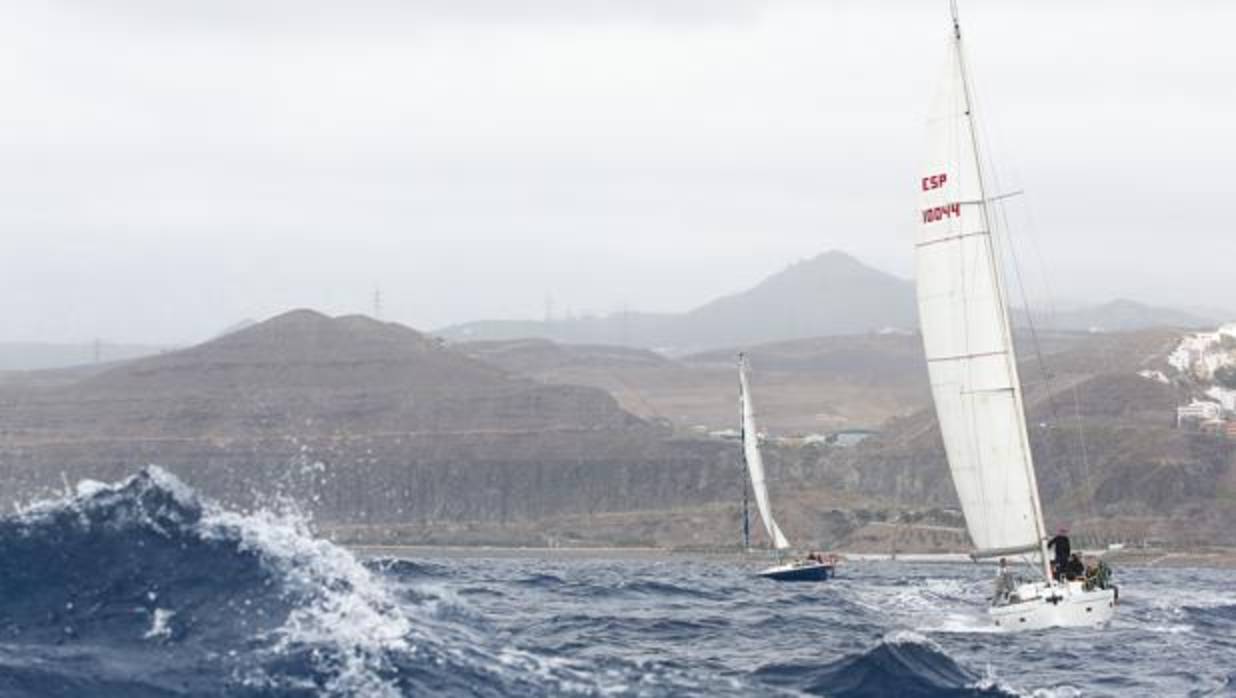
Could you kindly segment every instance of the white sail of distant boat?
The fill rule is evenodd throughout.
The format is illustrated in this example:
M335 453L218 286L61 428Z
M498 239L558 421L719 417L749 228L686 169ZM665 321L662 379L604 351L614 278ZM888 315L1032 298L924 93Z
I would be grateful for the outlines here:
M978 557L1037 556L1044 582L1017 589L1027 597L1011 616L993 600L992 614L997 623L1029 627L1104 623L1114 610L1114 590L1104 588L1098 596L1053 579L1012 334L992 206L997 197L987 190L976 130L972 95L954 1L952 40L946 74L929 116L929 149L926 167L919 182L921 222L916 246L917 290L921 326L934 401L952 477Z
M763 525L773 548L777 550L785 550L790 548L790 544L775 520L772 513L767 489L765 471L759 445L759 439L755 421L755 410L751 398L746 357L740 353L739 358L739 374L742 417L742 440L746 464L752 490Z

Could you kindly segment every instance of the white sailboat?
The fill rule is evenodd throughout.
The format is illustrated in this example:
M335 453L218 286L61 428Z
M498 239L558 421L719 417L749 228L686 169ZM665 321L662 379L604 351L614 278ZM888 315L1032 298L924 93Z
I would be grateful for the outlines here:
M790 543L773 517L766 482L755 419L755 410L751 399L746 356L740 353L738 357L742 429L742 441L745 461L751 487L760 517L772 548L780 555L791 548ZM833 576L835 566L833 562L815 555L774 566L759 572L759 576L780 581L825 581Z
M1054 579L1048 556L1047 539L1030 445L997 239L991 227L997 220L991 209L996 198L987 188L979 151L972 97L955 0L952 4L953 27L948 71L929 115L930 151L920 184L921 223L916 245L917 291L921 325L934 400L951 472L977 558L1012 558L1030 562L1035 578L1017 581L1002 568L988 613L994 623L1006 629L1035 629L1056 626L1094 626L1106 624L1114 615L1117 591L1090 583Z

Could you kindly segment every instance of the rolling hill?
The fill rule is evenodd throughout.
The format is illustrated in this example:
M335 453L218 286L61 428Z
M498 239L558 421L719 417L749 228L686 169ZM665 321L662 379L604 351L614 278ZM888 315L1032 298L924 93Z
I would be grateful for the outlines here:
M192 347L57 381L13 381L0 385L0 473L11 499L59 490L66 479L117 479L148 463L160 463L209 495L243 505L260 504L279 494L293 497L327 525L372 525L428 521L512 522L556 514L657 509L716 499L731 483L719 475L734 466L727 444L675 440L668 430L624 411L608 393L592 387L542 383L469 357L409 328L358 316L333 318L301 309Z
M681 314L628 312L604 316L549 321L476 321L444 328L435 333L450 341L506 341L536 337L566 344L602 344L655 349L672 357L730 347L740 347L809 338L872 333L888 329L911 330L917 328L917 306L912 282L873 268L842 252L834 251L789 266L749 289L719 298ZM1098 305L1084 306L1049 314L1036 309L1034 319L1039 330L1059 332L1125 332L1158 327L1193 328L1226 320L1122 299ZM1019 309L1013 313L1015 324L1027 327L1027 314Z

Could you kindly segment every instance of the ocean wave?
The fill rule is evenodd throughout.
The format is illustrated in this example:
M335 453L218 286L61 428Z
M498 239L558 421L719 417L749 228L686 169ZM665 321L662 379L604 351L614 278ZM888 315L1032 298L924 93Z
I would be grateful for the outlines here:
M660 598L673 597L680 597L696 599L711 599L720 598L717 593L690 586L661 581L643 579L620 583L614 588L613 592L638 596L652 596Z
M917 633L901 630L887 634L874 646L865 651L822 666L780 664L763 667L757 673L765 682L787 688L793 688L809 694L842 698L862 698L894 695L915 698L954 696L1018 696L989 677L982 676L959 665L936 643Z
M152 466L115 485L85 482L69 497L38 502L0 521L0 695L16 698L62 696L226 696L257 697L464 695L670 695L737 692L733 678L701 674L674 663L604 657L585 661L509 644L510 636L464 600L466 590L486 587L475 579L453 579L446 566L381 559L362 564L348 551L313 535L306 520L288 504L244 514L202 499L171 474ZM514 588L569 597L600 593L638 598L690 595L690 588L648 580L569 581L553 574L539 573L508 581ZM686 639L722 629L722 623L700 618L685 620L650 615L593 626L593 633Z
M307 521L286 504L245 514L202 499L169 474L152 467L118 484L83 483L71 496L34 504L0 520L0 695L6 698L196 696L264 697L458 695L714 695L945 696L1016 695L1009 682L1037 696L1206 693L1231 689L1227 669L1212 658L1232 653L1236 614L1222 574L1175 577L1165 571L1155 593L1132 590L1117 624L1096 640L1082 633L966 636L985 629L983 597L991 580L968 567L854 566L846 577L821 585L778 585L753 577L750 570L709 560L640 561L440 558L424 561L381 559L362 563L346 550L315 537Z
M7 567L0 590L0 624L6 649L0 656L0 684L5 695L140 695L387 696L457 691L478 695L558 692L581 681L578 672L548 673L530 655L514 663L499 658L503 648L488 648L482 630L429 603L408 604L396 588L340 547L312 536L304 519L288 512L260 511L244 515L201 500L188 487L162 469L151 467L116 485L86 483L64 500L37 502L16 516L0 519L0 557Z

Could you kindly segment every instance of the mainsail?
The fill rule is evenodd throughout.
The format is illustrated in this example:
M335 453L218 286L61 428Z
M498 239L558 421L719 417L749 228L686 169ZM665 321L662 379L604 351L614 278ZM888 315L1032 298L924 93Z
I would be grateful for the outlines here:
M992 233L991 202L985 189L960 34L956 21L947 72L929 115L929 156L919 184L921 221L917 244L917 291L921 325L935 406L952 475L972 540L980 552L1041 550L1044 532L996 240Z
M750 394L745 355L739 354L739 367L740 394L742 413L742 438L745 458L754 496L762 521L774 548L780 550L789 548L790 544L773 518L766 485L764 468L758 442L758 434L755 423L755 416Z

